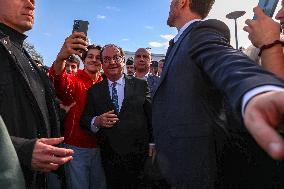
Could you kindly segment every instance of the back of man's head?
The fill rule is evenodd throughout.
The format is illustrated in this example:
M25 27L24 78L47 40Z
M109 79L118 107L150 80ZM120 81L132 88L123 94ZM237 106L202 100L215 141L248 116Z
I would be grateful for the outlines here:
M209 13L212 7L215 2L215 0L191 0L190 3L190 9L191 11L196 13L202 17L202 19L203 19L208 16Z

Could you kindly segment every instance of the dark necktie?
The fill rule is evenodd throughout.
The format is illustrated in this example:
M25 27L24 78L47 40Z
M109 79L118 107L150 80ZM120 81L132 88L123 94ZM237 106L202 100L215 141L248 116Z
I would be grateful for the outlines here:
M169 42L169 45L171 48L174 44L174 38L172 38Z
M174 45L175 43L174 42L174 38L170 40L169 43L168 52L170 52L170 51Z
M119 112L118 97L116 86L116 84L118 83L114 82L112 84L112 101L116 112Z
M175 43L174 42L174 38L169 41L169 46L167 50L165 60L166 60L164 64L163 69L164 70L166 63L167 65L167 60L170 53Z

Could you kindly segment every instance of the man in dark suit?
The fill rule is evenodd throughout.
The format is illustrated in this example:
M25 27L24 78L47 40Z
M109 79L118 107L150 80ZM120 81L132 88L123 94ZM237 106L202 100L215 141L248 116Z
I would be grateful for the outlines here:
M84 112L81 118L81 126L97 134L101 142L101 151L103 166L105 170L106 179L108 188L122 189L127 188L138 188L139 177L144 165L145 160L148 155L149 144L151 136L151 108L149 90L146 81L138 79L134 77L123 74L125 57L123 50L115 45L111 44L104 47L102 51L102 66L105 74L103 81L91 87L88 92L87 100Z
M59 123L58 110L53 88L43 70L38 68L23 46L24 41L27 37L24 33L32 29L34 21L35 11L35 0L9 0L11 1L0 0L0 67L0 113L6 126L18 156L25 179L26 188L45 188L47 184L47 176L46 172L50 172L59 168L59 167L72 159L73 150L57 147L65 138L59 138Z
M273 90L283 90L283 83L267 72L257 66L242 53L229 45L230 33L228 28L224 23L217 20L202 21L208 14L215 0L172 0L168 21L168 25L177 28L179 32L171 44L167 52L163 72L156 90L153 95L152 114L154 135L159 162L164 175L174 188L208 189L224 187L225 182L219 173L223 171L223 166L219 160L219 156L228 153L234 153L243 158L243 164L238 164L239 158L234 161L240 166L235 169L246 168L242 171L235 170L242 179L239 183L232 179L233 184L229 188L269 188L269 182L274 182L270 175L272 169L266 169L271 162L268 156L256 144L241 122L246 123L246 127L260 145L264 149L274 158L281 158L284 154L283 140L271 127L276 127L280 120L281 105L281 100L275 101L278 96L284 97L282 92L266 92ZM234 152L226 151L222 146L226 141L226 133L224 128L228 128L230 135L233 131L238 138L226 144L240 144L241 149L228 149ZM272 111L263 111L270 107ZM245 173L247 178L240 174ZM245 172L254 173L249 175Z

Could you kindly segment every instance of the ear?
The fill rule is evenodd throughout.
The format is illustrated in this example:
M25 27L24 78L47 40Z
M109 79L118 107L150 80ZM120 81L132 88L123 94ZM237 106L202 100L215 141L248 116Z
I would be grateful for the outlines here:
M185 8L183 7L188 6L190 0L179 0L179 4L180 8Z

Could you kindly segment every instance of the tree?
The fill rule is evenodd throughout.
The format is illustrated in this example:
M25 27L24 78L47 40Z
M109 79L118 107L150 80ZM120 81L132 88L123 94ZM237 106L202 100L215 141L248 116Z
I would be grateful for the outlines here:
M43 58L41 54L37 52L37 51L34 46L34 45L31 44L27 42L24 42L24 47L32 58L32 59L40 61L43 65Z

